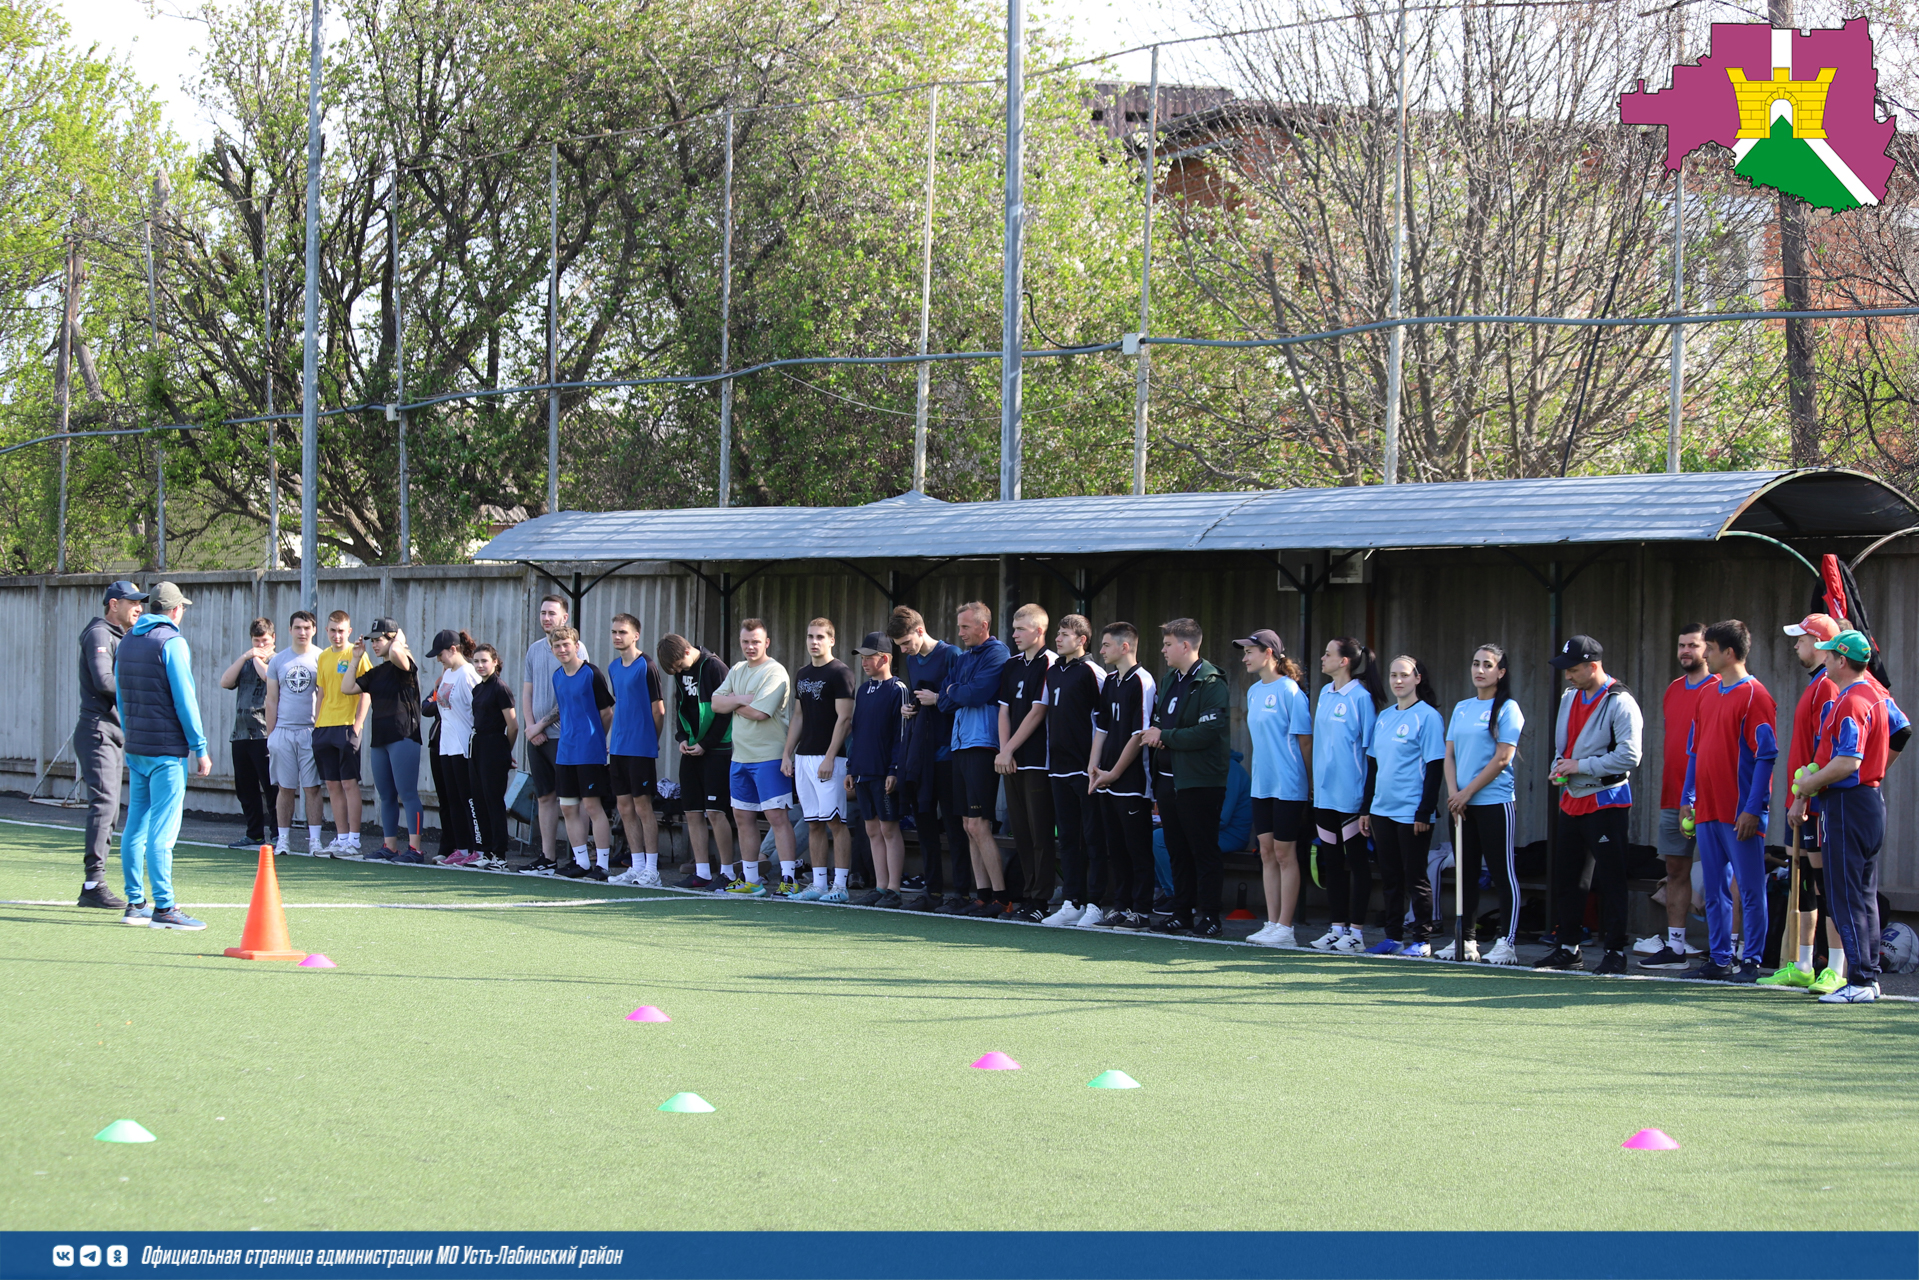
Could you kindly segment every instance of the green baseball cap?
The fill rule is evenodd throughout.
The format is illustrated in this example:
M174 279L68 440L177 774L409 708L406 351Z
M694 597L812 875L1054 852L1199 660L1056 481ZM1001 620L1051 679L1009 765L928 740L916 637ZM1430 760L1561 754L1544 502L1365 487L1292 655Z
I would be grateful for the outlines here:
M1856 630L1847 630L1839 633L1830 640L1817 642L1815 647L1820 650L1835 651L1854 662L1863 663L1870 661L1873 652L1871 643L1864 634Z

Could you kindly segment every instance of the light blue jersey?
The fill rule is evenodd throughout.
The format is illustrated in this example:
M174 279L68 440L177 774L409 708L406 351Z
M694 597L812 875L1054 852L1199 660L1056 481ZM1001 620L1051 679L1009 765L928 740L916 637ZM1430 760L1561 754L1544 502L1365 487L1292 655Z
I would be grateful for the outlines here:
M1470 784L1492 760L1496 743L1488 730L1493 700L1474 697L1460 701L1454 708L1446 733L1446 741L1453 744L1456 782L1462 788ZM1470 797L1470 805L1501 804L1515 799L1514 767L1510 760L1493 780ZM1525 718L1516 701L1509 698L1500 707L1497 734L1497 743L1518 745Z
M1364 791L1367 749L1371 744L1376 714L1370 693L1362 682L1354 680L1338 691L1330 683L1320 688L1313 721L1313 772L1315 807L1345 814L1359 814Z
M1304 802L1309 797L1305 762L1297 737L1313 733L1312 713L1306 695L1291 677L1281 676L1269 683L1255 681L1246 693L1247 726L1252 745L1251 796Z
M1370 813L1401 822L1431 821L1432 812L1420 813L1428 764L1444 759L1444 729L1438 711L1425 701L1415 701L1411 708L1403 710L1394 705L1379 714L1368 753L1379 763Z

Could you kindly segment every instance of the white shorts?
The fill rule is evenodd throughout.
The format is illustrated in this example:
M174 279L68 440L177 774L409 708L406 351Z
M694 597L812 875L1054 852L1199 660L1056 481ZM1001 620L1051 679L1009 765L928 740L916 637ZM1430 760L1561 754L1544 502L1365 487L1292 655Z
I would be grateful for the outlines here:
M268 738L269 759L271 780L279 788L317 788L321 781L312 748L312 727L276 727Z
M822 782L818 776L818 769L825 758L818 756L795 756L793 785L805 820L811 822L844 821L847 813L846 776L846 761L844 757L834 757L830 782Z

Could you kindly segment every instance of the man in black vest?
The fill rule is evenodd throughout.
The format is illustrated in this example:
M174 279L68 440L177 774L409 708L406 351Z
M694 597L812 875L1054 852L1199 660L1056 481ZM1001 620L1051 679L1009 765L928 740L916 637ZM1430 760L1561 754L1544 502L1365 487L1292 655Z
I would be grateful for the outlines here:
M105 884L105 865L120 804L125 747L114 682L114 660L121 640L140 616L148 596L133 583L125 580L112 583L106 590L102 617L94 617L83 630L79 645L80 709L72 740L76 762L89 793L83 887L77 906L120 910L127 905Z
M125 736L130 785L128 813L122 844L122 859L128 902L122 922L162 929L202 930L205 924L180 912L174 902L171 874L172 851L181 822L189 761L201 778L211 774L211 763L192 678L190 652L178 626L189 601L172 582L160 582L150 593L150 612L140 619L118 648L115 676Z

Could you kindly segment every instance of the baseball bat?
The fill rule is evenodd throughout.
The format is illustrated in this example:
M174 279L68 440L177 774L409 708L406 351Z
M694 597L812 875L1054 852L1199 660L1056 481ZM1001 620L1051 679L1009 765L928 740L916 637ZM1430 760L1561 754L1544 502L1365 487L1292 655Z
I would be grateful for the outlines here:
M1463 913L1463 817L1455 814L1454 819L1455 900L1454 958L1456 962L1464 962L1464 943L1466 935L1466 925Z

